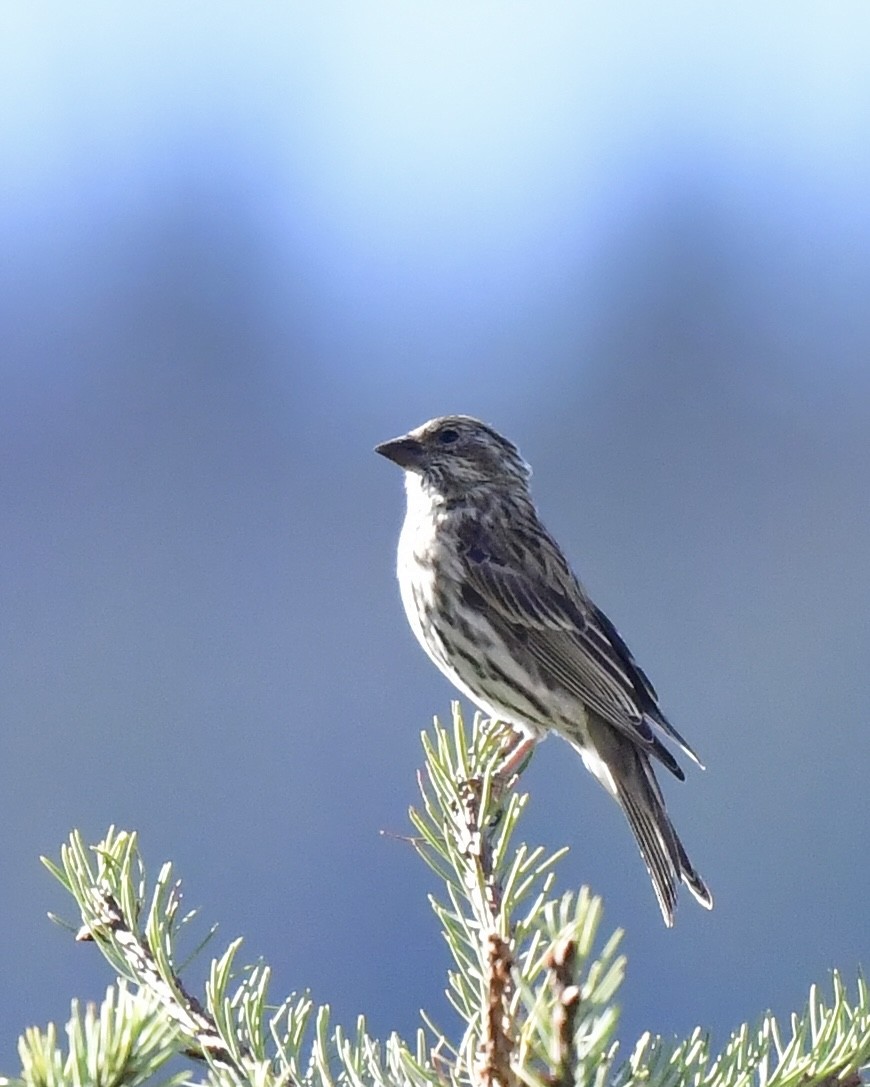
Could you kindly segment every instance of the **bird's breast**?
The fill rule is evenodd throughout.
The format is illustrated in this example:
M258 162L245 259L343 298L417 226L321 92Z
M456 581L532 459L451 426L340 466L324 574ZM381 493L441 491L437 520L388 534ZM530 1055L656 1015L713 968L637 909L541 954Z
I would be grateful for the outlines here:
M445 626L455 609L458 598L461 572L459 551L450 544L450 514L443 503L428 500L427 494L409 488L407 510L399 541L397 561L397 573L404 610L415 636L436 664L446 672L449 668L450 648L445 642Z

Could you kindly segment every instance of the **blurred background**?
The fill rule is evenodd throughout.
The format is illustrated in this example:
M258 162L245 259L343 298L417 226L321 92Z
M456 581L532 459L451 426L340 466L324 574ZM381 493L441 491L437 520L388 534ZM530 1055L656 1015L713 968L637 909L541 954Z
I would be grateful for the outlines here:
M533 465L539 510L657 685L667 711L710 767L665 784L673 817L717 900L711 915L684 896L675 931L666 932L623 818L562 743L543 744L524 779L533 796L525 833L551 847L570 843L560 886L590 885L605 896L605 928L624 925L629 963L620 1033L630 1045L642 1030L683 1035L700 1022L722 1043L744 1017L802 1006L810 984L867 962L870 540L870 8L864 3L504 3L211 3L4 5L0 9L0 720L2 724L0 860L0 1069L16 1071L15 1039L27 1024L66 1018L70 997L100 998L111 976L94 948L75 944L44 915L70 906L36 858L58 850L72 826L96 841L110 823L138 830L152 873L171 857L203 917L275 967L275 996L308 986L347 1025L363 1010L376 1034L413 1031L420 1006L449 1021L442 992L446 953L425 899L431 878L406 845L378 833L407 831L421 731L454 695L414 642L401 610L393 566L404 501L399 474L371 446L447 410L477 413L513 438Z

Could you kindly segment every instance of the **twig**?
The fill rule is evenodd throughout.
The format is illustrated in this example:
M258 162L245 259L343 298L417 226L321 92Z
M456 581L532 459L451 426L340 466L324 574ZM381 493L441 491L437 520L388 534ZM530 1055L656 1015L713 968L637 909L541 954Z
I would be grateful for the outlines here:
M221 1038L216 1024L195 997L187 993L176 974L167 979L162 976L152 951L128 923L118 902L106 889L93 888L91 904L95 920L94 925L84 926L75 937L81 941L106 938L101 930L108 930L128 965L135 981L152 992L170 1017L187 1034L193 1037L201 1052L188 1051L191 1056L203 1060L208 1053L212 1060L229 1068L243 1078L247 1078L247 1074L230 1052ZM243 1049L241 1055L246 1058L252 1055Z
M501 924L502 887L493 870L491 837L494 826L481 826L481 808L483 782L476 778L463 783L460 792L464 834L458 843L461 853L471 863L467 883L473 897L478 897L477 910L480 917L485 969L485 1001L483 1011L483 1034L480 1047L481 1059L476 1069L476 1076L482 1087L514 1087L515 1078L511 1065L515 1044L510 1006L514 988L512 973L513 960L510 942L499 931ZM482 893L482 901L475 892Z
M864 1081L859 1072L851 1072L843 1077L832 1075L825 1078L819 1085L819 1087L861 1087Z
M493 827L481 825L481 806L483 783L478 777L461 783L460 790L463 824L457 846L462 855L471 860L472 868L467 881L472 896L477 889L483 889L483 899L477 901L482 920L494 927L498 919L502 900L502 889L493 872L491 835Z
M485 1026L482 1047L483 1062L479 1070L479 1078L484 1087L511 1087L515 1082L511 1061L515 1045L510 1010L510 1000L513 990L512 968L513 960L508 942L495 932L489 932L488 937L487 976L488 998L484 1013Z
M576 1054L574 1044L575 1025L580 1005L580 990L574 980L577 947L574 940L566 938L554 946L547 957L546 964L549 974L550 985L555 999L552 1039L552 1070L547 1080L552 1087L572 1087L575 1080Z

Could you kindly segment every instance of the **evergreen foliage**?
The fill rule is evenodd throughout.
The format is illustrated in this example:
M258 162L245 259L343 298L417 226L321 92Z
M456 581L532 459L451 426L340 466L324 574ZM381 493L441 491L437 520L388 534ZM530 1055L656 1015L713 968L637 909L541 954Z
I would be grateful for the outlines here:
M851 1000L836 973L830 999L813 986L807 1008L782 1027L769 1015L736 1031L721 1054L714 1055L702 1029L680 1043L645 1034L627 1059L621 1059L615 1037L618 1011L615 999L626 969L618 931L600 940L601 902L584 888L557 896L554 868L560 856L515 840L527 797L499 775L505 737L478 717L468 737L457 704L450 730L437 724L423 739L426 765L420 774L421 807L411 810L415 848L444 884L442 895L431 902L452 958L446 992L462 1023L461 1037L450 1037L427 1015L412 1042L392 1034L384 1043L370 1037L362 1017L350 1033L331 1023L329 1010L301 991L275 1006L270 1000L268 966L237 967L238 939L212 962L202 1001L185 988L180 943L194 915L181 912L180 885L168 863L149 884L135 834L111 829L101 844L88 848L76 831L61 851L60 863L43 861L74 898L81 919L76 938L96 944L118 976L101 1006L73 1007L62 1045L58 1028L28 1029L19 1041L21 1073L0 1083L36 1087L199 1083L217 1087L538 1087L815 1087L857 1087L870 1057L870 992L861 978Z

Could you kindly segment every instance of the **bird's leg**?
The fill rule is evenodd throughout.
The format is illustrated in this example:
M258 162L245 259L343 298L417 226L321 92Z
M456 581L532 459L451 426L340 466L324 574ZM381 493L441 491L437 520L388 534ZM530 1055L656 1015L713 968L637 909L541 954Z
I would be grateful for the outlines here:
M509 724L496 718L487 718L481 723L484 734L492 737L498 745L497 757L499 761L492 777L493 794L499 804L503 796L515 783L518 777L526 768L537 740Z
M499 777L506 781L509 781L523 772L529 761L537 742L536 739L518 731L512 729L507 733L506 741L503 751L503 762L499 769Z

